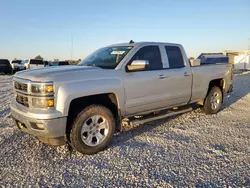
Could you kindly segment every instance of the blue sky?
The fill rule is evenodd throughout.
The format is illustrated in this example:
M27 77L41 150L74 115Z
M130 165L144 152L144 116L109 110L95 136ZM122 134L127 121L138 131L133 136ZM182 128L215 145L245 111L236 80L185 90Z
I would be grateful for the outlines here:
M39 54L43 57L53 61L54 58L65 59L71 59L71 39L73 35L73 59L83 58L94 50L107 45L115 43L126 42L132 39L135 41L160 41L180 43L184 46L189 56L196 56L203 52L220 52L225 49L236 50L246 50L250 41L250 0L127 0L123 1L113 0L44 0L40 1L36 0L0 0L0 58L17 59L32 58Z

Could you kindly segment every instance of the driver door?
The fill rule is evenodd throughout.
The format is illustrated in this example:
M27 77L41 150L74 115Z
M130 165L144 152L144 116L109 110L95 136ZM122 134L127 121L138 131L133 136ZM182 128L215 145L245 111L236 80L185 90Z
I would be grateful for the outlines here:
M133 60L147 60L149 63L149 69L147 70L132 72L126 72L124 80L125 94L126 99L125 101L126 115L132 115L147 111L156 109L164 107L165 93L166 89L162 80L163 70L163 65L159 45L151 45L149 46L145 46L139 49L132 58L129 62L128 65L132 63Z

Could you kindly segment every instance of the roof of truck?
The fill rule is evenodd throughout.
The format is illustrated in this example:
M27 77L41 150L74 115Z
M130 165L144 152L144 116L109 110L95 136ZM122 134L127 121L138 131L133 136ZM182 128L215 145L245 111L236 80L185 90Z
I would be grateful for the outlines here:
M144 45L157 45L161 44L168 45L179 45L181 44L174 43L160 42L135 42L133 43L121 43L110 45L111 46L129 46Z

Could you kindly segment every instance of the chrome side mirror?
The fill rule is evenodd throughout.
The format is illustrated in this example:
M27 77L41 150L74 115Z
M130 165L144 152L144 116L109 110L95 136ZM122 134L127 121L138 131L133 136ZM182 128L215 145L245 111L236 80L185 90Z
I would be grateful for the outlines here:
M150 66L149 67L149 62L146 60L134 60L131 64L127 66L128 71L137 71L148 70Z

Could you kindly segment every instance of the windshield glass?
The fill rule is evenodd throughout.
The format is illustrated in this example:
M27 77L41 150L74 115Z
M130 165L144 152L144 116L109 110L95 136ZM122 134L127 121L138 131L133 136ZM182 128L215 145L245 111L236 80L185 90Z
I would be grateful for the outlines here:
M102 48L96 51L90 55L77 65L90 66L95 66L106 69L115 69L116 67L126 55L133 47L131 46L116 46L112 47L108 47Z
M21 64L21 60L13 60L12 63L15 64Z
M21 64L25 64L28 63L28 60L23 60L22 59Z

